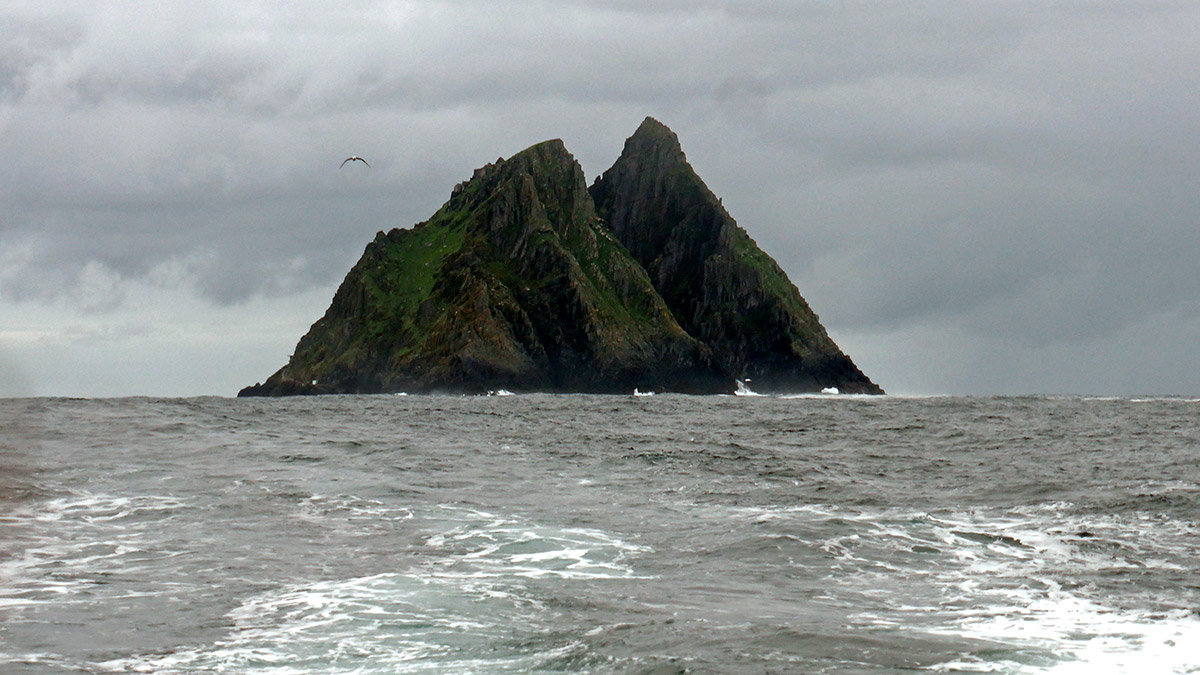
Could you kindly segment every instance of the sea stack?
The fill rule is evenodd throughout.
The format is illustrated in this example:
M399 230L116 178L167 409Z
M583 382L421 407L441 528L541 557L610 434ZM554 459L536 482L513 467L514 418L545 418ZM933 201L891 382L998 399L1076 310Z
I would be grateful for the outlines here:
M740 380L752 379L755 390L814 392L833 386L846 393L882 393L834 344L785 274L736 224L687 163L674 133L649 117L626 143L621 159L588 189L581 168L559 140L547 141L477 170L429 220L410 228L380 232L342 282L324 316L302 337L288 363L264 382L243 389L238 396L408 392L482 393L487 391L621 393L637 390L691 393L732 393Z
M721 370L736 378L753 380L753 389L759 393L809 391L835 388L844 393L883 394L834 343L811 308L775 261L763 251L732 218L687 161L676 134L649 116L628 140L618 161L595 182L590 191L600 213L623 245L647 271L655 287L683 328L712 349Z

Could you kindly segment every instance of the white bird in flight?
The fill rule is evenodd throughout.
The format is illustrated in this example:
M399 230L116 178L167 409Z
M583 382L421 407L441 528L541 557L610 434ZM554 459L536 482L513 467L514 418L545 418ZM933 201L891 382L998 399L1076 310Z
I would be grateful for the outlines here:
M356 161L360 161L364 163L368 167L370 167L369 163L367 163L365 159L357 156L352 156L345 159L339 167L342 168L347 162Z

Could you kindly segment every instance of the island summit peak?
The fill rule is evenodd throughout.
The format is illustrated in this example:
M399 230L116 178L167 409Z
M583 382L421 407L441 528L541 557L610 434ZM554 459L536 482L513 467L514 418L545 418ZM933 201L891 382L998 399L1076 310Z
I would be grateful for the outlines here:
M619 159L588 188L581 168L560 139L547 140L476 170L429 219L410 228L379 232L344 279L324 316L301 338L287 364L263 382L242 389L240 396L307 394L413 392L480 393L491 391L623 393L633 392L733 393L745 379L759 392L814 392L833 387L844 393L882 393L834 343L782 269L750 239L688 164L675 133L649 116L626 142Z

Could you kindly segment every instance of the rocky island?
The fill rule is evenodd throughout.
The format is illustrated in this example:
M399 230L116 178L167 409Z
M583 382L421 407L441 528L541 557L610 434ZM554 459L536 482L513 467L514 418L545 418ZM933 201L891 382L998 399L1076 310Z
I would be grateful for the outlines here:
M636 390L728 394L747 378L759 392L810 392L832 387L844 393L882 393L835 344L784 272L735 222L690 166L673 131L649 117L627 141L619 160L589 188L580 166L559 140L546 141L475 171L471 179L455 187L450 198L427 222L377 235L340 285L328 310L300 340L289 362L264 382L243 389L238 396L406 392L480 393L485 391L627 393Z

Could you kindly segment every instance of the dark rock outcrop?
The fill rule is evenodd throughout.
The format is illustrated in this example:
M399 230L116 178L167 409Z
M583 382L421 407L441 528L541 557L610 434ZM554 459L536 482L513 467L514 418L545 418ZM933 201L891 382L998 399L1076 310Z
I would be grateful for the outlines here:
M731 390L733 384L713 367L710 350L681 329L645 274L597 217L580 167L559 140L553 139L476 171L471 180L455 188L451 198L431 219L408 230L397 229L377 235L341 285L324 317L301 339L289 363L262 384L243 389L240 395L512 390L519 391L627 392L635 388L705 393Z
M760 392L811 391L833 386L846 393L882 393L832 341L814 313L780 267L738 225L690 166L673 131L648 117L628 140L618 161L595 182L590 190L600 212L620 241L646 269L654 285L686 332L711 347L719 367L734 378L752 380L753 389Z
M833 386L845 392L881 393L834 344L785 274L733 221L687 163L674 133L649 117L627 143L619 161L588 189L579 165L558 140L544 142L477 170L426 223L377 235L343 281L325 315L301 339L288 363L264 382L242 389L240 396L340 393L525 391L627 393L635 389L695 393L732 392L738 379L751 379L759 391L814 391Z

